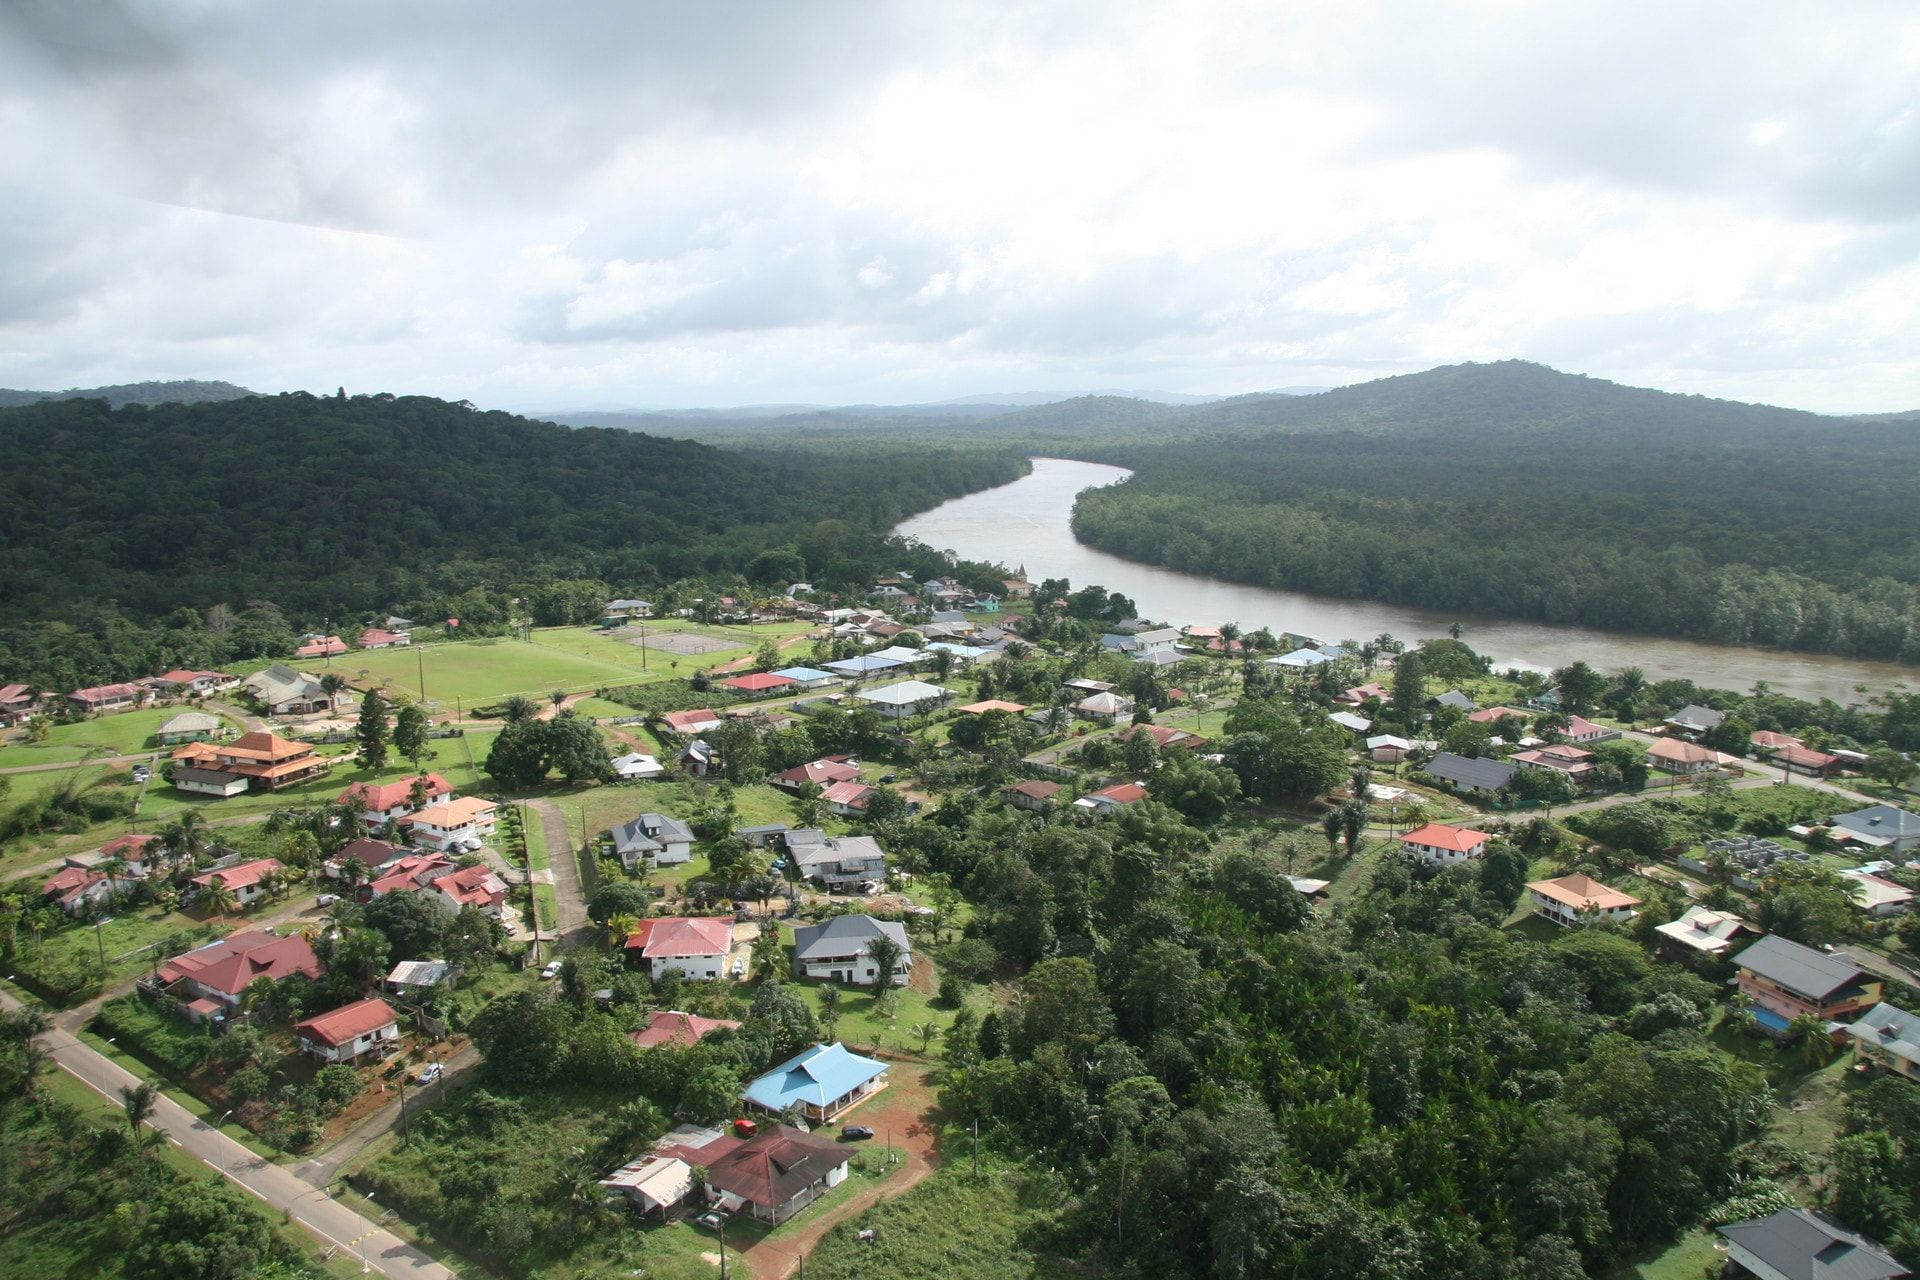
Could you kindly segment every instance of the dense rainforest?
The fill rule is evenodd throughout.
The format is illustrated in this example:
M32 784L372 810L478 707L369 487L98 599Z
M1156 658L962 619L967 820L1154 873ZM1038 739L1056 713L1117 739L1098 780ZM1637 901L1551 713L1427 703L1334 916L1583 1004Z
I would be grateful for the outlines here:
M1112 396L1081 397L974 420L829 411L755 421L672 419L671 430L717 444L831 449L915 439L927 446L1005 447L1129 466L1134 480L1081 497L1074 528L1083 541L1134 560L1259 585L1478 614L1920 662L1920 506L1920 418L1908 413L1844 418L1629 387L1511 361L1446 367L1312 395L1251 395L1188 408Z
M292 395L111 409L103 400L54 400L0 411L0 449L10 464L0 486L0 674L66 688L65 680L125 678L151 663L195 660L130 638L158 620L179 633L240 632L230 657L274 652L255 638L394 609L427 619L463 610L483 626L508 599L554 581L596 580L628 592L671 581L765 571L769 588L806 575L826 587L862 586L899 565L900 548L886 533L901 518L955 496L1017 478L1028 466L1017 450L900 446L841 451L759 449L751 456L630 431L566 428L425 397Z
M1075 454L1134 468L1132 481L1081 497L1074 529L1088 543L1137 560L1262 585L1465 612L1920 662L1920 588L1920 433L1911 422L1864 422L1629 388L1518 363L1443 369L1305 398L1254 397L1191 411L1168 440L1091 442Z

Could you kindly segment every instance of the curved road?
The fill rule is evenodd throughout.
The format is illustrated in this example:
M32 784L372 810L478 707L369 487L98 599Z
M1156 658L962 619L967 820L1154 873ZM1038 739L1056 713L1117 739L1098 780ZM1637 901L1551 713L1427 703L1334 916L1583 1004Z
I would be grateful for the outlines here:
M227 1137L162 1094L148 1123L169 1140L300 1225L324 1243L336 1247L342 1256L363 1258L366 1266L382 1275L420 1280L457 1280L456 1273L299 1178ZM119 1089L135 1087L140 1080L57 1026L40 1037L55 1063L111 1101L119 1102ZM14 1011L24 1006L5 992L0 992L0 1005Z

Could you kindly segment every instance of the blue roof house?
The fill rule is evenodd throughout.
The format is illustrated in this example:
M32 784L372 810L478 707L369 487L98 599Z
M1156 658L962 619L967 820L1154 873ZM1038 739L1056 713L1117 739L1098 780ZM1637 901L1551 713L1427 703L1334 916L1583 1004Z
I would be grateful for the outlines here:
M771 1113L778 1114L794 1106L811 1122L830 1122L885 1086L888 1064L851 1053L839 1042L809 1048L749 1083L743 1095L745 1102Z

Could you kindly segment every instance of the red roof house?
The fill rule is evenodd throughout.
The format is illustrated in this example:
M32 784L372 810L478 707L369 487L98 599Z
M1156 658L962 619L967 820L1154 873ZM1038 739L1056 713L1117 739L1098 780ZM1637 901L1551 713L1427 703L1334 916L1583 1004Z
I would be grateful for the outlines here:
M723 686L747 693L769 693L797 683L792 678L771 673L756 673L728 678L720 682Z
M432 890L450 900L455 907L474 906L499 916L505 911L507 892L506 884L486 864L477 864L434 879L431 884Z
M670 731L680 734L694 734L717 728L722 723L720 717L710 708L696 709L663 713L660 718L662 722Z
M656 981L670 969L690 978L717 979L723 977L726 961L732 947L732 924L725 918L702 917L698 918L655 918L642 921L624 945L628 955L646 961Z
M379 998L366 998L296 1023L291 1029L300 1040L303 1049L330 1062L345 1062L369 1052L384 1052L398 1044L397 1015L391 1006Z
M78 914L87 904L107 901L111 897L112 889L105 874L88 868L71 866L64 868L47 879L41 886L41 898L50 900L69 914Z
M235 1006L250 983L263 976L277 982L297 974L316 980L326 972L305 938L296 934L284 937L249 930L167 960L158 967L157 978L163 984L183 983L191 994L212 999L225 1006Z
M1484 855L1487 841L1491 838L1487 833L1443 824L1429 823L1400 837L1403 848L1432 864L1445 865Z
M645 1028L630 1033L630 1038L642 1048L683 1047L697 1043L708 1034L721 1029L737 1030L741 1024L735 1021L708 1018L679 1011L655 1011L650 1014Z
M812 761L777 774L769 781L774 785L797 790L810 783L824 787L837 783L857 780L861 774L848 756L833 756Z
M191 883L205 891L211 889L218 882L231 892L238 903L244 905L258 899L264 892L263 881L269 876L284 869L284 865L277 859L263 858L240 863L233 866L212 871L193 877Z
M344 655L348 652L348 646L336 635L314 637L296 649L296 657L303 658L324 657Z

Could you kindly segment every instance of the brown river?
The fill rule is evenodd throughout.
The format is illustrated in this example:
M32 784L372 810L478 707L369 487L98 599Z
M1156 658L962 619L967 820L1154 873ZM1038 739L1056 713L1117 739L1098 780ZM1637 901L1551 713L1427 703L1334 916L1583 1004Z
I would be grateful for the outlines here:
M1035 457L1033 474L1006 485L956 499L902 523L894 532L968 559L1025 567L1031 580L1064 576L1077 587L1095 583L1133 598L1144 617L1176 624L1233 622L1250 631L1264 626L1330 641L1368 639L1385 631L1407 642L1444 634L1454 621L1465 627L1462 639L1493 659L1495 666L1550 670L1580 659L1605 672L1638 665L1653 679L1685 678L1707 687L1746 691L1762 680L1776 691L1804 698L1861 702L1858 685L1875 694L1894 684L1920 680L1920 670L1890 663L1644 636L1531 622L1436 613L1412 607L1318 596L1219 581L1126 560L1076 542L1069 526L1072 504L1079 491L1125 479L1127 470L1109 465Z

